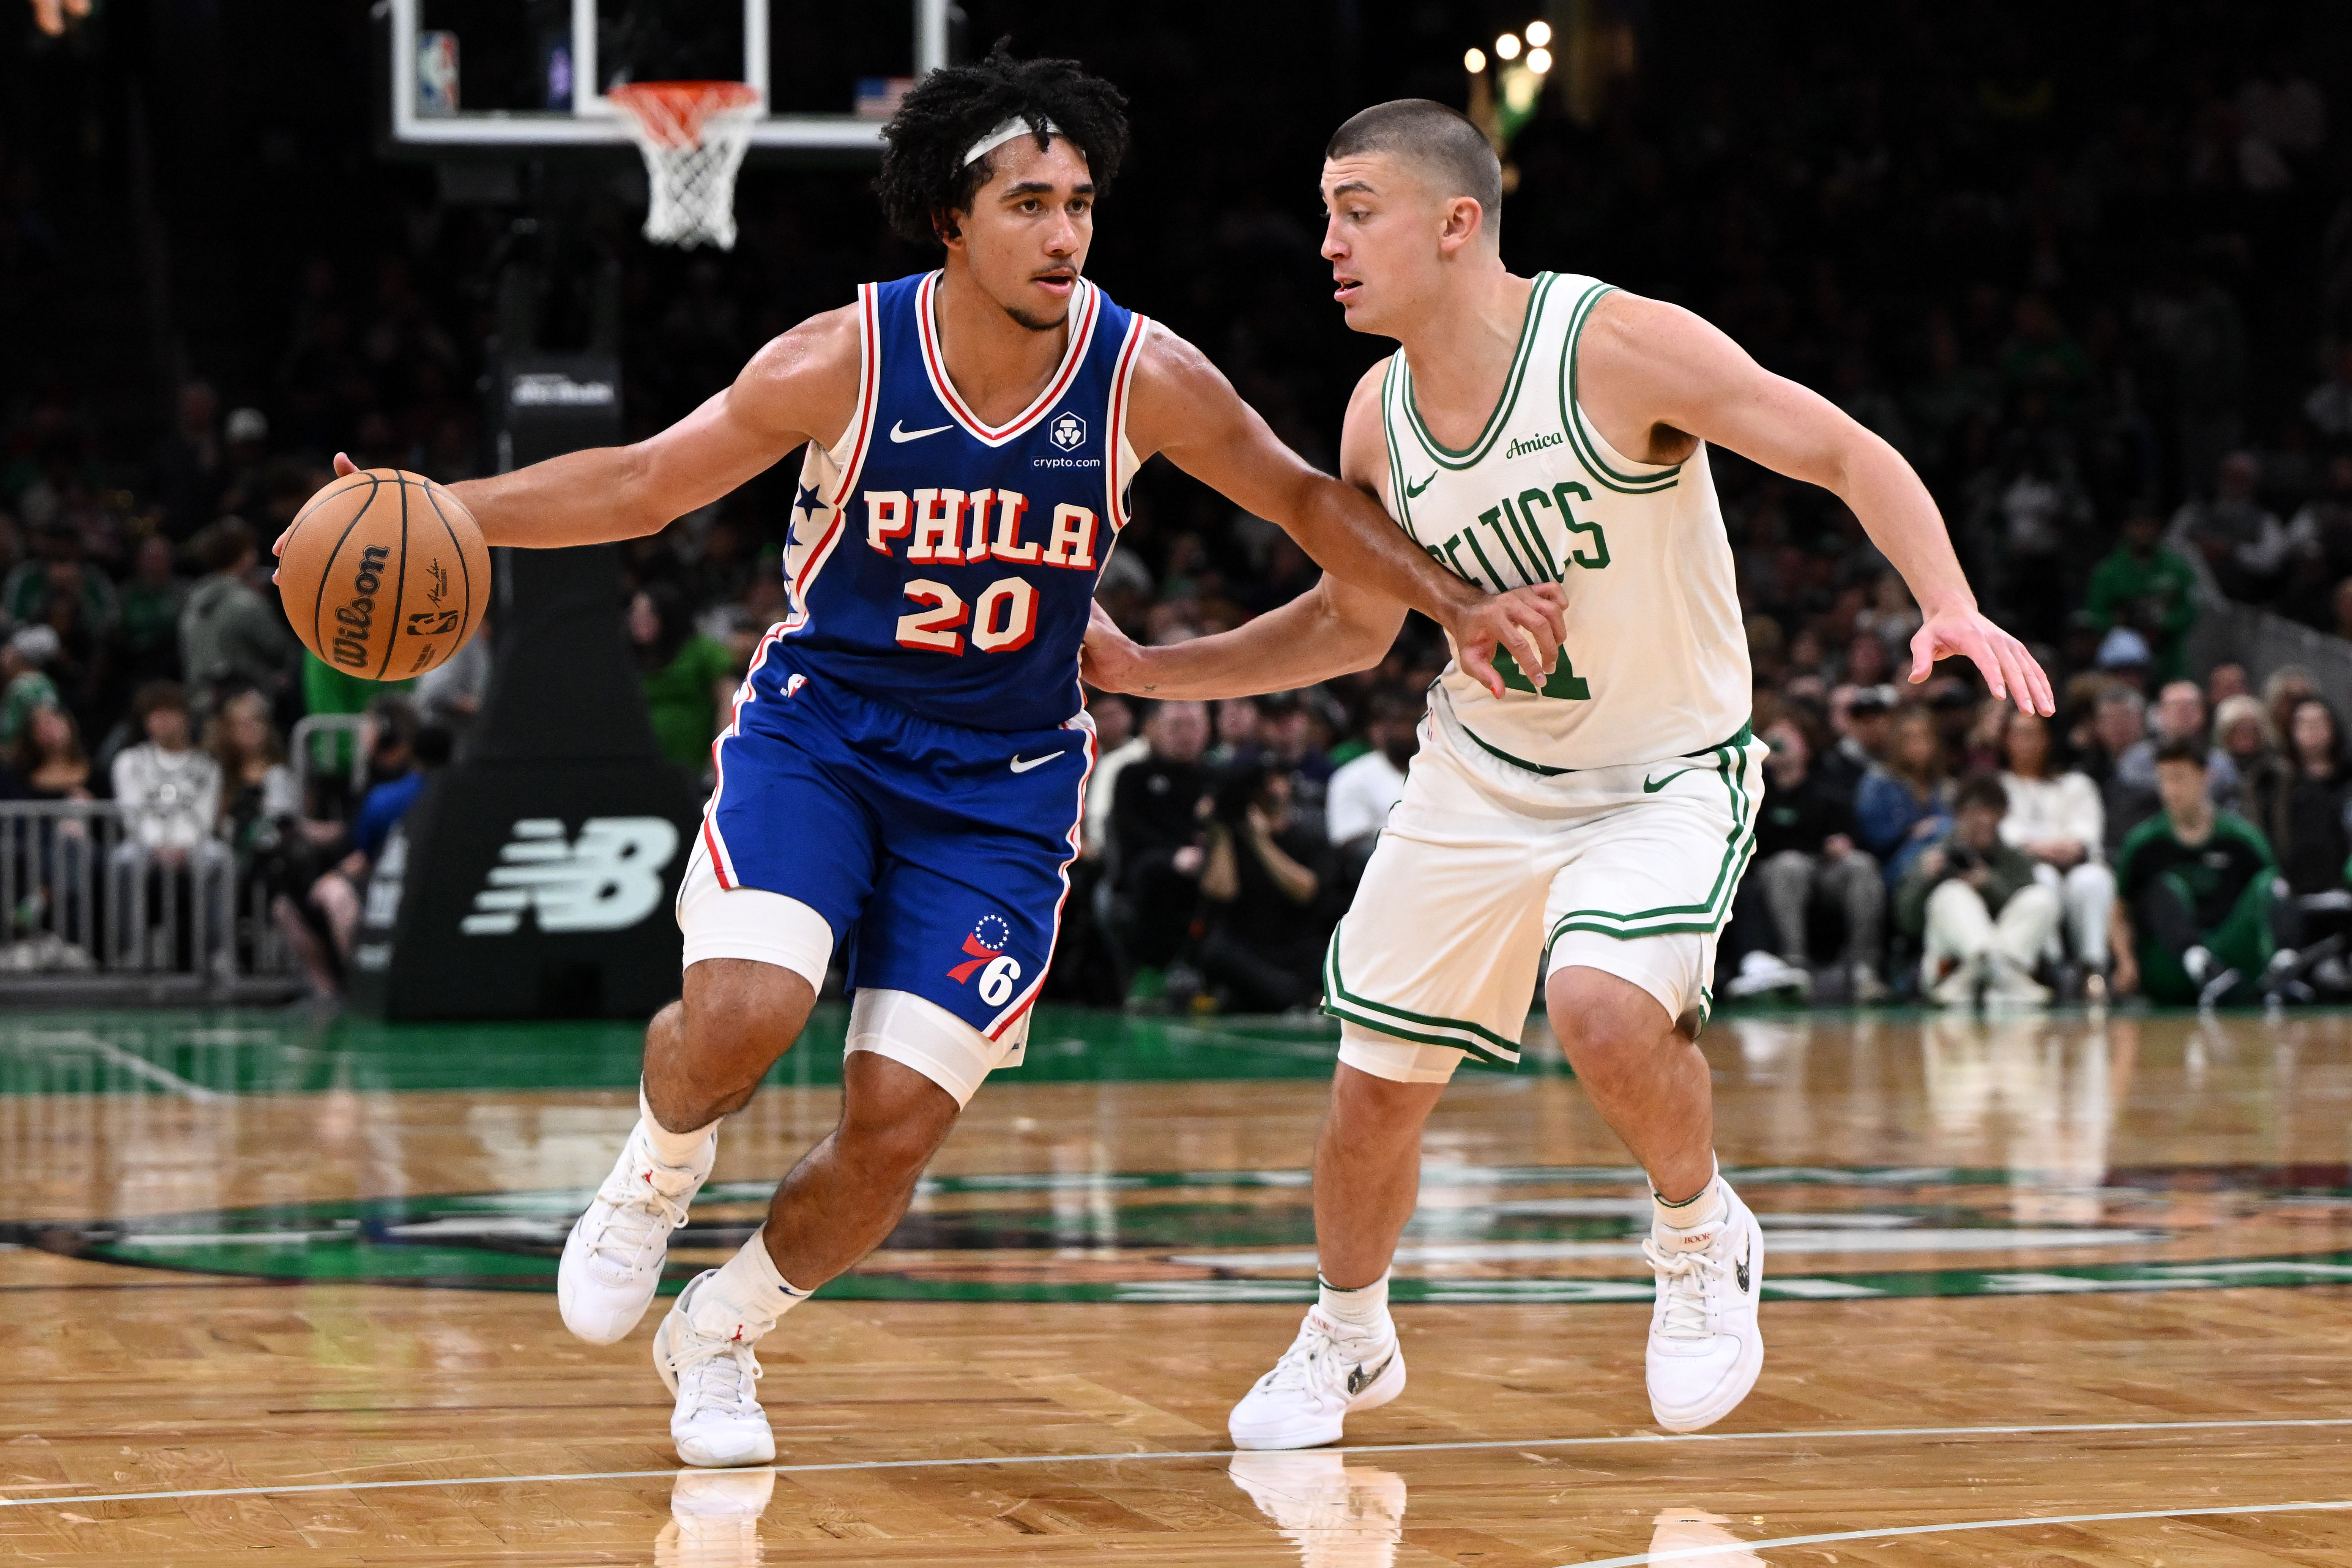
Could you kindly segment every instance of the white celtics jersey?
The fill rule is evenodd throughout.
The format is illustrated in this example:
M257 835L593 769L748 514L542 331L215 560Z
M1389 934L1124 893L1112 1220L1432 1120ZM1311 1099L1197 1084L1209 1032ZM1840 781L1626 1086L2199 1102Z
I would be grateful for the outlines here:
M1412 368L1402 350L1390 360L1382 392L1391 514L1419 545L1459 576L1491 591L1556 581L1568 597L1568 637L1554 673L1538 689L1503 650L1496 660L1509 689L1501 700L1451 664L1432 693L1432 722L1486 775L1518 794L1546 776L1696 754L1736 737L1749 719L1752 682L1730 552L1703 446L1679 465L1662 467L1628 460L1604 441L1577 404L1576 345L1584 321L1610 287L1587 277L1538 274L1500 404L1467 450L1444 448L1424 426L1413 402Z

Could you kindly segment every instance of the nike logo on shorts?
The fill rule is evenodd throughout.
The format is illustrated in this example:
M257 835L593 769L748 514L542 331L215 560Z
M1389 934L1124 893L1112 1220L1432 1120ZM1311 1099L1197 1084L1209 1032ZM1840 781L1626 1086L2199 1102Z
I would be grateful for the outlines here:
M897 420L888 433L893 443L903 443L921 438L951 428L950 424L909 432L903 429L903 420Z
M1059 751L1036 757L1024 759L1017 756L1010 761L1010 770L1015 773L1024 773L1066 753Z
M1664 779L1652 781L1645 777L1643 788L1644 794L1654 794L1675 780L1685 773L1702 770L1695 769L1684 769L1669 774Z

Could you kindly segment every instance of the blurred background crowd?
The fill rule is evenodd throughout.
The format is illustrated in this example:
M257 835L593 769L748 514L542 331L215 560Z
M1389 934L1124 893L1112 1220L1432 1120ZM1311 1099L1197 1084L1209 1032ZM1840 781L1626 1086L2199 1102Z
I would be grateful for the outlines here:
M1900 449L1927 479L1985 605L2036 649L2062 692L2055 720L2018 719L1957 667L1906 680L1918 610L1853 517L1831 497L1719 453L1715 461L1743 597L1771 793L1720 973L1726 994L2034 998L2135 982L2179 1000L2342 984L2329 943L2348 856L2344 739L2324 670L2200 658L2200 619L2231 605L2352 637L2352 39L2326 8L2168 0L2127 7L1868 5L1602 5L1612 67L1549 96L1515 145L1503 247L1515 269L1585 272L1705 313L1770 368L1820 390ZM887 235L860 170L751 166L740 182L737 248L680 255L637 239L642 183L620 163L493 180L378 159L370 105L328 90L304 59L365 68L365 5L118 4L60 41L0 18L0 795L123 797L142 855L257 869L316 985L330 988L383 821L464 736L488 681L487 643L412 688L362 686L302 656L278 614L266 546L328 473L332 453L455 480L488 470L481 404L504 260L533 246L559 258L551 276L618 275L626 420L650 432L707 397L775 331L929 259ZM1291 446L1329 468L1348 388L1384 345L1349 336L1328 300L1313 182L1323 137L1362 102L1409 93L1463 102L1462 49L1526 20L1514 7L1341 2L1105 19L1034 5L969 5L968 37L1081 57L1131 95L1136 151L1101 212L1091 276L1204 348ZM1314 1005L1323 943L1402 778L1442 642L1418 617L1381 668L1315 689L1211 706L1096 701L1104 744L1054 991L1097 1003L1280 1010ZM624 621L665 752L696 773L751 644L779 612L792 462L628 550ZM1164 643L1228 628L1304 591L1317 570L1280 531L1154 461L1099 595L1138 639ZM527 221L532 181L574 181L583 222L555 236ZM304 716L367 713L365 733L289 757L287 737ZM2245 865L2215 861L2201 797Z

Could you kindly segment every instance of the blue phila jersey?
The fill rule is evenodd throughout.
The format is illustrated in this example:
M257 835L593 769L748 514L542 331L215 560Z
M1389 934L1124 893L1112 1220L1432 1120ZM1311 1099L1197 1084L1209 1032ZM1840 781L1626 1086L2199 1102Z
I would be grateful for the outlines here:
M1129 382L1149 322L1081 279L1072 296L1066 355L1031 405L1001 427L983 424L948 379L933 305L941 273L860 287L861 370L856 417L831 450L808 447L783 561L790 612L764 641L751 677L755 690L788 679L782 665L937 721L988 731L1033 731L1060 725L1082 708L1077 660L1099 572L1127 519L1126 494L1137 460L1124 436Z

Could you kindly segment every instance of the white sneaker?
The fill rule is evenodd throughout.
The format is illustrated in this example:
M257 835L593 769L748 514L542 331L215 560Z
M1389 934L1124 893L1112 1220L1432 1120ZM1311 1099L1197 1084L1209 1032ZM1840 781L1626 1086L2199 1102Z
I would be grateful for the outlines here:
M1325 1314L1319 1307L1310 1309L1291 1348L1233 1409L1228 1430L1237 1448L1255 1450L1309 1447L1339 1441L1346 1415L1383 1405L1401 1394L1406 1384L1405 1363L1391 1324L1373 1333L1357 1333Z
M1858 963L1853 965L1851 973L1851 999L1856 1005L1874 1005L1885 1003L1890 996L1889 987L1877 974L1873 965L1867 963Z
M1982 964L1975 960L1956 961L1950 972L1938 979L1928 963L1923 963L1923 989L1934 1005L1948 1007L1973 1005L1982 975Z
M616 1343L635 1327L656 1293L671 1231L687 1224L687 1208L710 1173L715 1159L716 1137L709 1138L695 1165L681 1168L660 1164L645 1137L642 1121L631 1134L614 1167L567 1237L559 1272L558 1302L564 1323L578 1338L598 1344Z
M1761 949L1744 955L1737 976L1725 987L1727 997L1746 999L1784 990L1795 993L1800 999L1811 996L1811 976L1808 969Z
M1311 1568L1393 1568L1408 1498L1406 1481L1391 1471L1347 1464L1344 1453L1325 1450L1285 1453L1241 1453L1229 1461L1229 1477L1298 1551L1301 1563Z
M670 1520L655 1541L654 1568L757 1568L762 1561L762 1543L757 1528L773 1492L776 1476L772 1468L681 1472L675 1479Z
M1993 955L1986 964L1988 979L1987 1001L1990 1003L2033 1006L2046 1005L2053 1000L2053 992L2034 979L2025 967L2002 955Z
M772 1463L776 1454L772 1432L755 1394L756 1384L762 1374L751 1339L719 1337L697 1331L688 1317L699 1291L719 1271L713 1268L697 1276L681 1293L656 1333L652 1355L664 1383L677 1399L670 1427L678 1457L688 1465L719 1468Z
M1653 1236L1642 1244L1657 1282L1646 1360L1646 1379L1655 1419L1668 1430L1688 1432L1707 1427L1729 1414L1751 1391L1762 1366L1763 1348L1757 1315L1764 1252L1760 1229L1752 1214L1727 1183L1720 1183L1727 1210L1715 1223L1682 1234L1671 1252Z

